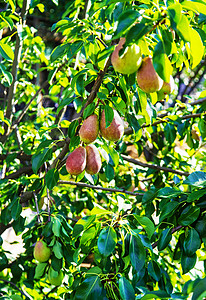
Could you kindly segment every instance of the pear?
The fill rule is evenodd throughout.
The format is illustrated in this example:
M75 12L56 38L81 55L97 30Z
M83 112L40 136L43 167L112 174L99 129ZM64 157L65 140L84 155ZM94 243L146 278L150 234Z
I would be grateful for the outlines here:
M87 157L86 168L87 173L91 174L92 175L96 174L100 171L101 167L102 164L100 155L99 151L96 146L92 145L87 145L89 146L86 146Z
M83 121L83 123L79 131L79 135L81 140L86 144L89 144L96 140L97 137L99 132L99 125L98 116L95 114L93 114L91 115Z
M170 94L174 89L174 80L172 76L170 76L170 82L167 82L163 81L163 84L161 89L157 92L158 100L159 101L163 100L164 99L166 94Z
M74 150L68 157L66 161L66 166L67 172L71 174L72 175L77 175L83 172L86 166L86 150L84 147L80 146Z
M45 262L50 258L51 252L50 248L49 248L45 242L41 240L42 241L38 241L35 245L33 253L35 259L40 262Z
M48 279L49 283L56 286L60 286L62 283L63 277L64 279L64 275L61 269L59 272L59 273L55 271L50 267L48 273Z
M124 130L124 123L120 116L119 115L116 110L112 110L114 111L114 116L112 121L109 127L106 128L105 113L105 111L103 111L101 115L100 126L100 131L103 137L108 140L111 141L118 141L123 136Z
M113 66L116 71L121 73L124 74L131 74L137 71L139 68L142 62L141 50L140 47L135 44L132 45L127 47L126 48L122 56L119 56L119 51L122 49L125 42L125 38L121 38L113 53L112 52L111 61Z
M148 93L152 93L158 91L162 88L163 84L163 81L156 72L153 65L152 60L153 59L149 57L145 57L140 68L137 72L137 82L139 86L144 92Z

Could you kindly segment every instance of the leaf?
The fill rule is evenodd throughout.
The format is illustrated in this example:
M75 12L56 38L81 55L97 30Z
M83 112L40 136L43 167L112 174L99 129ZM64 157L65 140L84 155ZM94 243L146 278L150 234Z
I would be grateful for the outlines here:
M141 38L148 32L152 29L152 26L150 25L146 25L146 24L142 22L143 23L138 23L129 29L129 30L126 37L126 43L128 44L137 42L137 41Z
M15 202L15 203L12 207L11 211L11 215L14 220L17 220L19 217L22 211L22 206L19 201L18 198Z
M133 23L135 22L139 15L139 12L135 10L129 9L124 11L123 11L120 15L118 19L118 23L116 31L114 34L113 39L117 39L122 36L124 35L124 34Z
M114 116L114 112L112 108L110 106L106 105L105 104L104 111L105 109L105 114L106 128L108 128L111 124L111 123L113 120Z
M161 41L159 42L158 42L155 48L153 55L153 64L156 71L161 78L166 82L170 82L170 78L173 69L166 53L166 50L164 46L162 41Z
M36 279L40 279L43 275L46 267L47 265L47 263L38 263L38 264L35 269L35 274L34 278Z
M160 269L158 265L155 261L150 261L148 265L148 271L149 273L155 281L159 281L161 278L161 273Z
M131 263L136 272L138 272L144 267L146 258L146 252L144 247L139 237L132 235L131 234L129 249L129 254L131 262Z
M187 10L191 10L196 13L201 13L206 15L206 5L203 4L198 2L190 1L183 1L181 4L183 8L186 8Z
M206 282L206 278L202 279L194 286L193 296L192 294L192 300L200 300L204 299L203 296L205 297L206 296L205 293Z
M53 62L57 59L62 57L65 53L68 48L69 48L69 44L68 43L66 44L59 45L55 48L54 49L53 51L52 51L50 59L51 59L51 62Z
M133 287L129 281L125 277L121 277L119 280L119 287L120 295L122 299L123 300L134 300L135 298L135 292Z
M167 228L161 232L158 242L158 250L161 251L165 249L168 245L172 238L171 228Z
M191 28L190 29L190 48L192 59L190 59L192 62L192 69L194 69L200 62L204 54L204 47L200 36L196 30Z
M179 218L178 219L178 224L182 225L183 226L187 226L193 223L198 217L200 213L200 207L189 205L191 206L186 207L182 212Z
M117 242L117 235L113 227L107 226L109 227L104 228L100 233L97 244L99 251L102 255L106 257L110 255L114 250Z
M200 248L201 244L201 241L198 233L194 228L190 228L186 237L184 241L183 246L184 251L187 256L191 256L196 253L196 251Z
M195 191L190 194L189 195L187 199L187 202L192 202L199 199L200 198L206 194L206 189L202 189L202 190Z
M8 84L11 85L13 80L12 74L10 72L6 71L6 69L4 65L0 64L0 68Z
M13 61L14 57L14 53L12 49L8 44L3 44L1 41L0 44L0 54L3 55L1 56L7 60L12 61Z
M93 101L92 103L88 105L85 109L83 113L83 118L85 119L92 114L93 114L93 113L95 109L95 104Z
M147 234L149 239L151 239L151 238L155 231L155 227L153 222L147 217L143 216L138 216L137 214L133 214L134 217L140 224L145 230Z
M83 300L81 299L90 300L97 300L95 299L103 300L104 298L104 292L99 276L91 276L87 278L86 278L81 285L77 287L76 292L74 298L74 300Z
M164 206L160 215L160 222L161 222L167 217L171 216L179 205L179 202L175 201L172 201L168 203Z
M164 130L165 131L165 135L166 139L170 145L175 141L176 137L176 130L174 126L175 125L173 125L169 123L167 123Z
M184 274L190 271L195 265L197 257L196 254L191 255L193 256L188 256L184 254L184 251L182 254L181 260L181 264L183 272L183 274Z
M57 217L53 219L52 230L55 236L60 237L61 223L60 221Z
M52 155L52 149L48 148L46 148L42 151L44 152L38 152L37 154L33 155L32 160L32 170L33 170L36 175L38 171L42 164L49 159L51 159Z
M164 198L171 198L179 196L182 192L182 191L169 187L165 187L161 189L158 192L157 197Z
M187 177L187 179L182 183L198 187L205 187L206 185L206 174L205 172L197 171L195 172L194 172Z
M77 128L79 125L79 124L78 120L75 120L71 122L68 129L68 136L71 138L75 136Z
M67 53L67 59L70 60L73 56L77 54L78 51L82 48L83 42L81 41L76 41L74 42L69 44L69 47Z
M53 247L53 251L55 256L59 259L63 258L62 247L62 246L57 240Z
M173 29L175 30L177 25L180 21L182 17L182 8L181 4L177 3L175 4L170 5L167 9L167 11L169 15L171 24Z
M54 169L51 169L46 173L45 178L45 182L48 189L51 190L55 187L59 179L59 174L58 170L57 170L53 168Z

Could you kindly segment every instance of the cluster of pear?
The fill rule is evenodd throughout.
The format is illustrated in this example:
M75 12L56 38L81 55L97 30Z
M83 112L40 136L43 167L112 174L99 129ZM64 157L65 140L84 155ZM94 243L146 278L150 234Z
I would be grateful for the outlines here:
M119 115L116 110L113 110L114 116L110 126L106 127L105 111L104 109L101 115L100 122L97 115L93 114L88 117L84 120L82 125L79 131L79 135L81 140L86 146L80 146L73 151L68 157L66 161L66 168L69 174L73 175L77 175L81 174L85 169L87 173L92 175L97 174L100 170L102 163L99 151L96 146L92 144L97 138L100 130L101 135L106 139L110 141L118 141L123 136L124 130L124 125L123 121Z
M125 43L125 38L121 38L113 53L112 52L111 61L113 66L116 71L128 75L137 72L137 82L142 91L146 93L150 93L157 92L158 100L164 99L166 94L170 94L172 92L174 83L172 76L170 78L170 82L166 82L162 80L156 72L151 57L146 57L142 59L141 49L138 45L134 44L125 48L124 54L120 55L120 51Z
M51 255L51 250L43 240L41 240L36 242L33 253L35 259L39 262L43 263L48 261ZM58 272L55 271L50 267L48 271L48 282L53 285L58 286L62 283L64 275L62 271Z

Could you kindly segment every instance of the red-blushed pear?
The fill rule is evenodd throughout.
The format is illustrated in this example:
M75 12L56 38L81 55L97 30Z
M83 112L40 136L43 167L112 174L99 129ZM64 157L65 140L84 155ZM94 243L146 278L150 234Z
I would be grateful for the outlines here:
M89 146L86 146L87 157L86 161L86 169L85 167L86 172L92 175L96 174L100 171L101 167L102 164L100 155L99 151L96 146L92 145L87 145Z
M50 267L48 273L48 279L49 283L56 286L60 286L62 283L64 276L63 272L62 271L61 269L59 272L57 272Z
M103 137L108 140L111 141L118 141L123 136L124 132L124 123L120 116L119 115L116 110L112 110L114 111L114 116L112 121L109 127L106 128L105 112L104 109L101 115L100 126L100 131Z
M44 241L40 240L41 241L37 241L34 248L33 254L35 259L40 262L44 262L48 261L49 257L50 259L51 251L50 249Z
M163 81L156 72L153 65L152 58L148 57L145 57L143 60L142 64L138 71L137 72L137 82L142 91L146 92L147 93L152 93L158 91L162 88L163 84Z
M163 100L167 94L169 95L174 89L174 80L172 76L170 76L170 82L167 82L163 81L163 85L161 89L157 92L158 100L159 101Z
M84 147L80 146L74 150L68 157L66 161L66 168L68 173L72 175L78 175L83 172L86 166L86 150Z
M99 125L98 116L95 114L93 114L91 115L83 121L83 123L79 131L79 135L81 140L86 144L89 144L96 140L97 137L99 132Z
M139 46L135 44L132 45L127 47L126 48L122 56L120 55L119 57L119 51L122 49L125 42L125 38L121 38L113 53L112 52L111 61L113 66L116 71L121 73L124 74L131 74L137 71L142 63L142 59L141 50Z

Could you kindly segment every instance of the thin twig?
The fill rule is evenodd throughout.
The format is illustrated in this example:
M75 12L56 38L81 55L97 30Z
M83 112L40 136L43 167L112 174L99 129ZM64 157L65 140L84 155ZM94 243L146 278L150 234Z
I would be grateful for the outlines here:
M39 211L38 202L37 196L35 192L33 192L35 202L37 214L37 223L40 223L40 215Z
M16 289L23 295L21 296L25 296L27 298L29 297L20 289L12 282L4 279L0 278L0 281L4 281L3 282L11 285Z
M121 156L124 160L134 164L137 165L138 165L145 168L145 167L148 168L156 170L160 170L165 172L177 174L183 176L189 176L190 173L177 170L174 170L170 168L164 167L163 167L156 165L151 164L143 163L135 159L131 158L128 157L128 156L121 154Z
M46 188L47 190L47 205L48 217L48 221L52 220L51 219L50 212L50 196L48 187ZM45 163L44 161L45 168L45 172L47 175L48 170L46 161Z
M133 196L142 196L145 194L143 193L138 193L127 191L123 189L107 188L106 188L99 186L92 185L80 182L69 181L59 180L58 183L61 184L71 185L75 185L81 188L90 188L94 190L100 190L107 191L113 193L120 193L127 194Z

